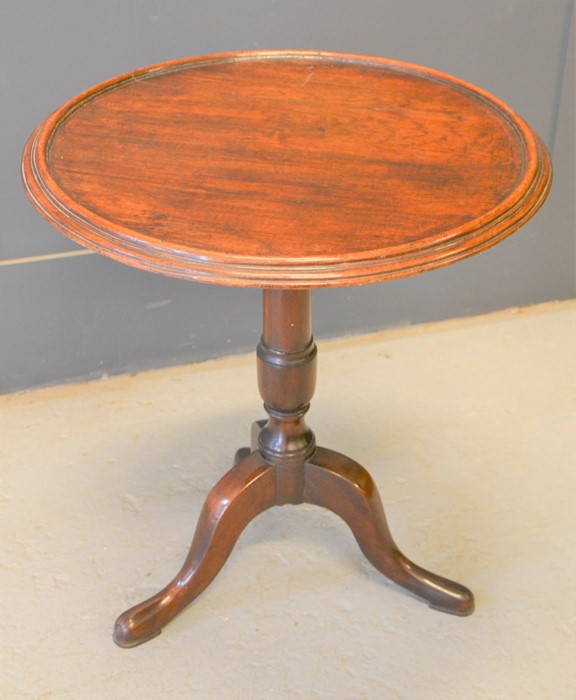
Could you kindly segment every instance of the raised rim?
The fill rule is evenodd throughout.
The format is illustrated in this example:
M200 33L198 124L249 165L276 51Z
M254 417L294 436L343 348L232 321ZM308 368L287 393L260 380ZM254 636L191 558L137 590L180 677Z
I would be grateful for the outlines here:
M422 66L384 58L334 52L282 50L230 52L175 60L142 68L111 79L93 87L64 104L39 125L28 141L23 155L22 172L25 189L33 204L53 225L78 243L129 265L170 276L220 284L260 287L301 287L354 285L402 277L449 264L487 249L522 226L543 204L551 183L551 164L546 148L529 126L505 104L487 92L453 76ZM51 173L48 157L51 141L60 126L87 102L104 93L134 82L211 63L276 60L293 59L356 63L416 75L448 86L463 92L487 106L504 121L516 135L524 153L524 172L516 186L499 205L478 218L459 227L410 243L353 253L330 260L329 255L286 258L269 258L221 253L212 256L205 250L192 246L172 247L159 245L158 240L103 218L80 205L61 188Z

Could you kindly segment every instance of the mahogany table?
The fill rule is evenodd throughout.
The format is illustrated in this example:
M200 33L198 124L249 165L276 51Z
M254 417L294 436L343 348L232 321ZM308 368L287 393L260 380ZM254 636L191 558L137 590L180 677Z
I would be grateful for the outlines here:
M311 333L310 300L311 288L363 284L397 278L445 265L487 249L521 226L544 202L552 175L546 149L527 124L496 98L462 81L427 68L379 58L317 52L283 51L231 53L176 61L137 70L93 88L63 106L41 124L28 142L23 159L23 179L31 201L52 224L76 241L131 266L190 280L263 289L263 334L257 350L259 388L269 418L254 425L252 447L238 450L235 465L212 489L203 508L188 556L177 576L157 595L123 613L116 622L114 640L121 646L134 646L151 638L210 584L225 562L242 530L255 516L274 505L312 503L333 510L349 525L365 555L379 571L435 608L458 615L471 614L475 602L469 589L416 566L399 551L391 536L378 493L367 470L346 456L318 446L304 419L315 385L316 347Z

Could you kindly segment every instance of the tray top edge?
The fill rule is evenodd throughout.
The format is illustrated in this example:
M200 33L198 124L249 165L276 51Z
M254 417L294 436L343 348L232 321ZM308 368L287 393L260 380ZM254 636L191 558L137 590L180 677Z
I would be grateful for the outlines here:
M444 84L470 95L498 113L514 132L525 153L525 168L523 177L512 194L516 201L509 201L498 209L513 211L524 206L530 217L540 206L550 185L551 166L545 147L527 124L504 103L489 93L454 76L416 64L375 56L324 51L278 50L239 51L178 59L148 66L128 72L94 86L65 103L42 122L32 136L24 156L23 177L28 194L37 208L65 233L86 245L90 245L88 240L81 241L80 233L90 218L94 219L92 233L99 228L104 238L110 243L105 222L70 199L51 174L48 159L51 140L61 124L89 101L105 93L133 83L171 73L217 63L260 61L307 60L369 66L415 75ZM354 284L354 268L365 262L372 264L379 259L411 256L411 248L418 248L423 255L474 236L477 231L493 228L493 221L498 221L499 213L487 212L483 223L464 231L452 231L450 236L437 238L428 246L424 240L417 246L402 245L384 255L382 251L374 251L370 259L352 255L348 261L329 261L325 256L284 260L284 266L280 261L270 260L270 267L289 271L297 266L317 266L318 287L322 276L328 279L328 268L346 268L350 280L344 284ZM140 249L144 255L152 253L149 237L136 231L118 228L115 246L122 237L136 255ZM256 259L252 256L217 255L216 262L224 268L228 265L252 266ZM194 256L199 260L210 261L210 257L191 250L183 252L186 266L190 265ZM525 216L512 215L509 223L510 233L518 227L514 222ZM527 201L535 195L535 189L540 191L534 202ZM65 230L64 219L74 222ZM180 271L176 276L194 277L190 271L183 276ZM474 253L473 246L467 246L469 256ZM172 274L167 268L160 271L166 274ZM478 241L480 247L486 247L485 242Z

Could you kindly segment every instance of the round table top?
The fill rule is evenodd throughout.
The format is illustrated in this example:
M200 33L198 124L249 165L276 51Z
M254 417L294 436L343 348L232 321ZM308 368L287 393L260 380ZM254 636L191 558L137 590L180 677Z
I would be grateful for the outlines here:
M456 78L422 67L386 59L320 52L276 51L232 53L174 61L132 72L95 87L63 106L38 127L26 147L23 164L24 183L32 202L57 228L78 242L130 265L177 277L229 285L298 288L360 284L409 275L444 265L486 249L521 226L543 204L551 179L550 162L544 146L527 124L496 98Z

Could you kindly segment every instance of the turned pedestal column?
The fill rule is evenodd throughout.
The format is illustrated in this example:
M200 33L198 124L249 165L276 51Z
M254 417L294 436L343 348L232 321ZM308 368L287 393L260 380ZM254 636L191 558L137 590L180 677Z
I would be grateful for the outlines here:
M316 368L316 347L311 332L310 291L265 290L263 334L257 349L259 387L269 419L253 426L253 451L245 447L237 452L235 466L216 485L206 500L187 559L175 578L156 595L122 614L115 624L114 639L121 646L134 646L157 635L165 625L203 591L222 567L241 533L250 520L263 511L275 505L309 503L325 507L342 517L350 527L365 555L377 569L401 586L427 601L433 608L459 615L469 615L474 609L473 595L467 588L425 570L408 560L396 546L389 531L380 499L369 473L354 461L336 452L316 446L314 434L307 426L304 418L314 392Z

